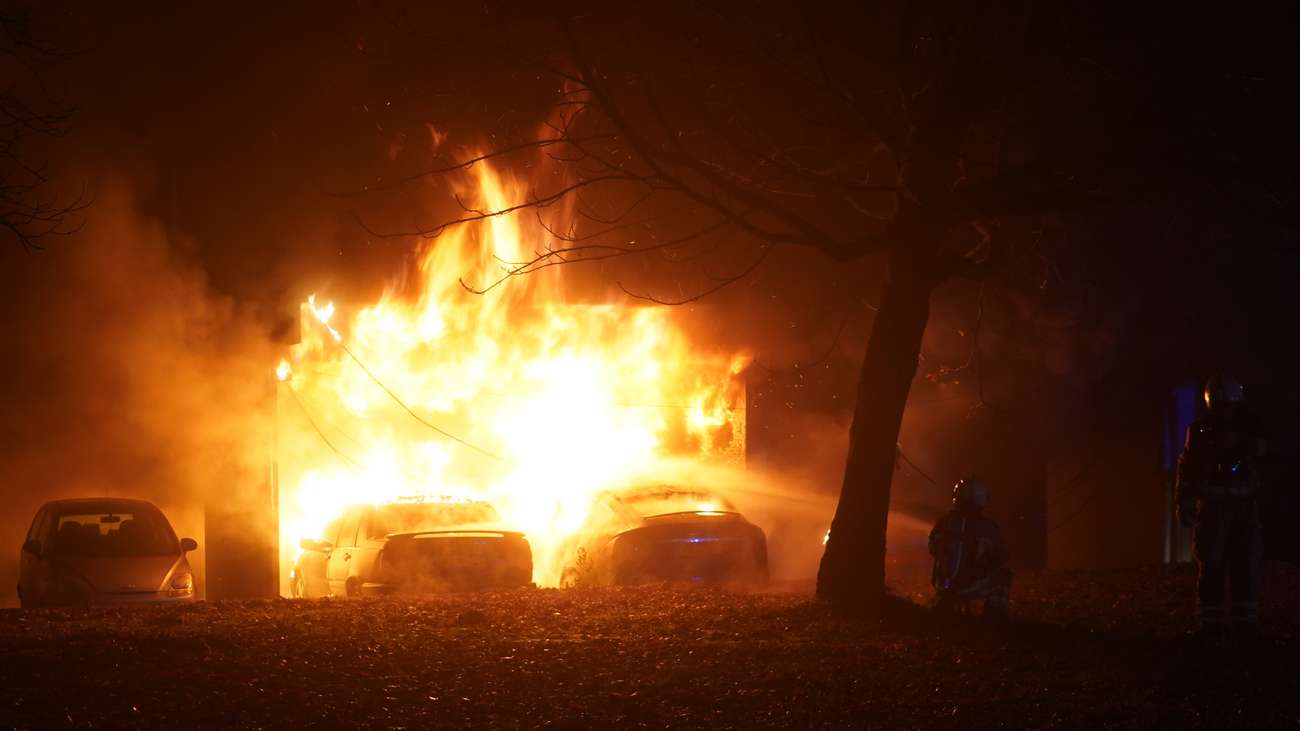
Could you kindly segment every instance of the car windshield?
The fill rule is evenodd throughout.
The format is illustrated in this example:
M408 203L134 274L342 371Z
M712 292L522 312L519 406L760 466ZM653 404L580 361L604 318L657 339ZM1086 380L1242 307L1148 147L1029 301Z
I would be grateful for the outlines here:
M377 537L389 534L436 530L495 522L500 516L490 504L478 502L464 503L418 503L381 505L376 509L370 534Z
M180 552L174 532L160 512L134 509L130 512L79 509L58 516L50 541L49 551L52 555L94 558L165 555Z

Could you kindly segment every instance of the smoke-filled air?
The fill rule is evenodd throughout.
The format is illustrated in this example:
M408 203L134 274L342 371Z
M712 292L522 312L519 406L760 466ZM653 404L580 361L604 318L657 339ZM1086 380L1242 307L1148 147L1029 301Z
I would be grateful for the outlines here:
M300 539L314 537L349 504L417 497L488 501L499 511L503 524L525 532L532 546L536 584L554 586L597 493L617 488L694 479L683 459L707 466L744 464L744 352L717 352L691 340L670 308L571 301L566 295L563 266L514 277L509 273L556 242L550 228L528 211L450 228L421 246L415 271L373 303L338 302L314 292L302 306L301 339L275 368L279 379L281 557L287 567L298 552ZM468 210L501 210L525 196L530 183L480 162L454 191Z

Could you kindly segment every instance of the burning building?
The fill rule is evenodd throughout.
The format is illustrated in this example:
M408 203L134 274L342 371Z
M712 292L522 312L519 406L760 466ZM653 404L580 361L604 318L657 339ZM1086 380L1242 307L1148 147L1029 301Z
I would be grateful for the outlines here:
M302 306L301 337L277 367L276 471L281 594L302 538L314 537L349 504L382 502L405 496L453 495L491 502L506 522L526 533L534 549L534 580L541 585L557 584L570 538L583 527L593 497L604 490L681 477L682 463L744 461L744 353L711 351L696 344L670 308L577 301L566 293L564 266L514 276L518 266L554 244L551 230L530 215L506 214L449 229L424 243L408 276L372 304L354 308L313 294ZM526 184L480 163L456 195L473 210L500 211L526 196Z

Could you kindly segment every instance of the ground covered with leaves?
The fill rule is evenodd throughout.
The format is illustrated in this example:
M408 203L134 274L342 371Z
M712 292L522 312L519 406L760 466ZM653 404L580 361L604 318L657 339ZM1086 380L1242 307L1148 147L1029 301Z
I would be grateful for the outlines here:
M1212 644L1190 636L1193 575L1187 567L1104 573L1031 572L1017 576L1013 623L996 631L972 619L946 624L902 600L876 621L841 617L797 590L750 593L671 587L526 591L417 599L215 602L175 608L0 611L0 727L422 728L433 727L786 727L845 726L891 728L1206 728L1295 726L1300 719L1300 571L1276 565L1268 571L1263 639ZM899 598L923 598L920 582L899 586Z

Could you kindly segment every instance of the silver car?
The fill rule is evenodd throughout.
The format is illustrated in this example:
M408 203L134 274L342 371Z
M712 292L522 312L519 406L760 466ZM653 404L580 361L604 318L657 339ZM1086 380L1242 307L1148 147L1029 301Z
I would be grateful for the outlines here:
M115 498L84 498L52 501L44 505L35 516L21 550L18 592L22 607L114 605L137 603L173 603L194 601L194 580L185 554L198 548L193 538L178 540L169 522L158 508L147 501Z
M320 540L302 539L302 550L291 577L291 596L303 598L515 588L532 585L532 557L530 545L522 533L497 528L500 517L489 503L447 498L409 498L390 503L352 506L328 525Z

